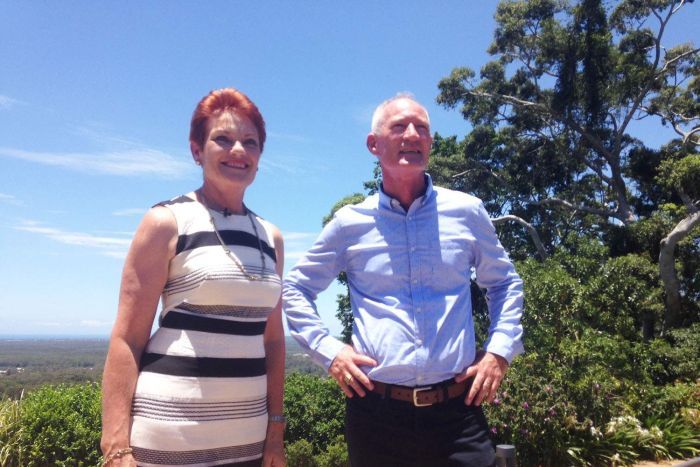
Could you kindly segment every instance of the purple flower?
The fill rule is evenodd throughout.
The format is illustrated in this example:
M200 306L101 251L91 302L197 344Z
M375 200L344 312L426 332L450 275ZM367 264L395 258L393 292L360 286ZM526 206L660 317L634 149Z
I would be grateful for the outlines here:
M497 434L497 429L495 426L491 428L491 432L494 434Z
M501 402L501 400L497 398L496 397L493 401L493 405L499 405Z
M552 392L552 386L548 385L546 385L545 388L545 392L550 393Z
M549 411L549 415L552 417L554 417L556 415L556 411L554 409L550 409Z
M522 405L522 407L524 410L528 410L529 408L529 404L526 402L525 401Z

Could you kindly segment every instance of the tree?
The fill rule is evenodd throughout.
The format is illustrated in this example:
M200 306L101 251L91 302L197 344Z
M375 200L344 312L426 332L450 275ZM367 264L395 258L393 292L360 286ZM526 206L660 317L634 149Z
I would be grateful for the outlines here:
M697 175L691 155L700 143L700 57L692 43L667 47L665 34L675 16L688 7L688 0L623 0L612 6L601 0L584 0L574 3L551 0L509 0L500 2L496 14L497 28L489 52L495 58L481 68L479 82L473 69L457 68L439 84L438 102L451 109L459 106L462 114L475 127L463 143L438 141L432 166L454 189L477 187L477 195L488 201L487 208L495 216L516 215L541 233L543 248L550 251L573 236L584 235L630 247L635 223L651 217L665 205L683 206L675 212L675 225L660 246L659 265L666 292L665 325L673 327L698 319L692 304L684 307L680 297L697 293L686 289L692 280L674 281L673 249L676 243L692 233L697 223L698 194L685 192ZM656 118L660 125L670 125L681 138L659 150L651 149L630 134L631 125L639 120ZM523 235L518 234L511 241L516 252L523 252ZM646 252L618 249L620 254ZM676 182L660 184L660 178Z

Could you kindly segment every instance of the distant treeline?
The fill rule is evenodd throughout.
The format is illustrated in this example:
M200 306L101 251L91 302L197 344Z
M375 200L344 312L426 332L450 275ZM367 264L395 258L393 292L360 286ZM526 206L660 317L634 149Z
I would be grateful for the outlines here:
M45 384L77 383L100 381L108 346L108 339L102 338L37 338L33 339L19 338L0 339L0 399L7 398L16 399L20 397L23 390L27 391ZM291 373L323 374L322 370L311 361L292 338L286 338L287 349L286 370Z

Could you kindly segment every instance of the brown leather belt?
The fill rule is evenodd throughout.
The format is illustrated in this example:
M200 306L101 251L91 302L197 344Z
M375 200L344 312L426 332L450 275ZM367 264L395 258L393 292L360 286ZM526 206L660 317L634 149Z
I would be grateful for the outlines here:
M416 407L425 407L444 402L466 394L467 386L469 380L458 383L451 380L447 382L437 383L434 385L419 387L411 387L388 384L376 381L372 381L374 387L373 392L385 397L397 400L411 403Z

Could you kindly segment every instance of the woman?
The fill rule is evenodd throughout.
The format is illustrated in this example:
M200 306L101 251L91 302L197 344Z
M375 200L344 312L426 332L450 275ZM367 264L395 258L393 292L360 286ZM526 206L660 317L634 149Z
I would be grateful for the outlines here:
M254 181L266 136L263 118L254 104L241 92L228 88L211 92L200 101L191 120L190 145L195 163L203 168L203 184L198 190L156 205L146 214L135 235L124 267L117 318L113 330L103 378L103 427L101 447L109 466L199 465L285 466L283 445L284 419L282 412L285 346L281 321L280 278L283 268L283 241L278 229L249 210L244 203L244 191ZM149 338L158 301L163 296L158 330Z

